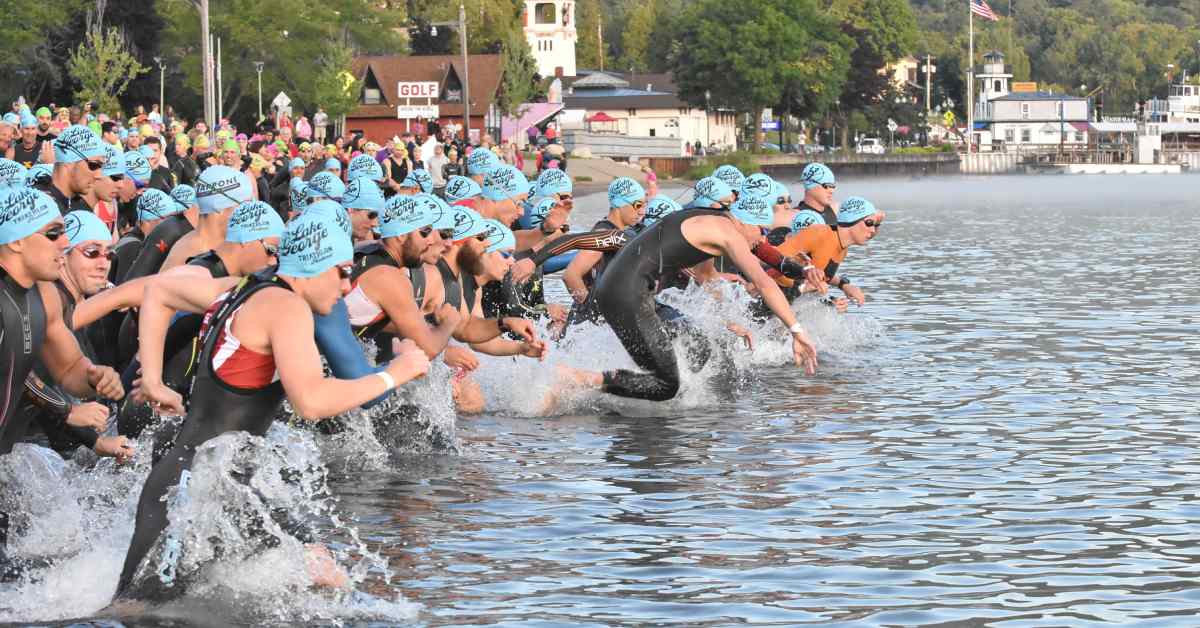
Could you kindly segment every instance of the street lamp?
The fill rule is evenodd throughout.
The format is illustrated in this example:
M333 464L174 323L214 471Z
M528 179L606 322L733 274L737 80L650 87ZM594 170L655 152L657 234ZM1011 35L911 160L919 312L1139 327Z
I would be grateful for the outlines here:
M459 33L463 70L461 79L462 85L463 113L463 143L469 143L470 115L469 68L469 60L467 52L467 33L465 15L465 6L460 2L457 22L436 22L430 23L431 28L430 33L432 37L437 37L437 26L456 28Z
M706 150L711 143L710 115L709 112L710 108L711 90L705 90L705 100L706 104L705 109L705 128L706 132L705 137L705 144L703 148Z
M260 61L256 61L254 64L257 75L258 99L258 122L261 124L263 120L262 93L262 84L261 77L264 66L264 62Z
M166 65L162 58L155 55L154 60L160 70L160 107L159 111L161 119L165 120L164 84L165 80L165 69Z

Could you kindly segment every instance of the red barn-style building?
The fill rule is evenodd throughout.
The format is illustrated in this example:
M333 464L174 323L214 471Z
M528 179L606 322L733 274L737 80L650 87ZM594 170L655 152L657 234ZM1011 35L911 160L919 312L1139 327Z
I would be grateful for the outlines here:
M398 117L398 107L436 105L438 109L437 122L445 129L448 124L461 125L463 116L462 55L440 55L418 56L385 55L381 56L361 56L354 59L353 71L363 82L360 106L346 116L346 129L364 133L366 137L381 144L391 137L406 132L423 130L426 120L422 118L402 119ZM490 114L501 81L502 63L500 55L469 55L470 129L479 135L490 132L489 123L499 126L499 117ZM414 98L400 97L400 83L437 83L437 90L433 98Z

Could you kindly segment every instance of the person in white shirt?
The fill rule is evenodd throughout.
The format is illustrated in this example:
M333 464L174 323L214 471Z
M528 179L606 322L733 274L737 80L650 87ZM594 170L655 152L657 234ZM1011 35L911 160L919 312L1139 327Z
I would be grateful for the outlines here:
M324 112L323 107L319 107L317 113L313 115L312 122L314 129L316 141L324 145L326 138L326 134L328 123L328 115Z

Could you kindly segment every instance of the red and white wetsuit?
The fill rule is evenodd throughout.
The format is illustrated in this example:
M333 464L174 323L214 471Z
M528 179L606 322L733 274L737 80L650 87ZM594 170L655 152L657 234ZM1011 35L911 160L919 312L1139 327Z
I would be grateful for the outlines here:
M246 348L233 333L232 327L242 306L227 317L224 329L220 331L212 352L212 368L221 381L233 387L248 389L256 389L264 387L279 379L273 355L262 353ZM206 311L200 333L201 338L206 334L212 316L228 295L227 293L220 296Z

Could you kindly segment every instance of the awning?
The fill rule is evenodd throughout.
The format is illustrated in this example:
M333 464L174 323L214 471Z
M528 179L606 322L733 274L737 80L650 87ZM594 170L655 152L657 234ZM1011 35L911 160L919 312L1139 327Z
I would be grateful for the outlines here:
M511 138L525 133L530 127L538 125L557 114L563 109L562 103L527 103L520 106L518 110L519 114L518 118L503 117L501 121L501 132L503 138Z
M987 130L989 126L989 122L974 121L974 130Z
M614 122L618 120L602 111L591 116L586 118L586 122Z
M1088 125L1090 131L1098 133L1137 133L1137 123L1133 122L1092 122Z
M1070 125L1077 131L1082 132L1086 132L1090 131L1089 123L1085 122L1071 122Z

